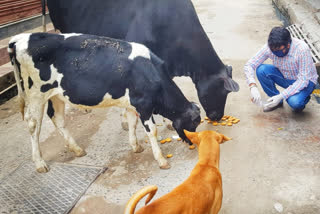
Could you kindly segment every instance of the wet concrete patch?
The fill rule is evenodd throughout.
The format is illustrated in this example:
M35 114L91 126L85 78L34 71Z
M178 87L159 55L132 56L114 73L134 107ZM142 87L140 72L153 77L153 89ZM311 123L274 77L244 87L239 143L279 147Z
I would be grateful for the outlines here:
M88 113L83 110L74 109L70 109L67 114L65 118L66 123L66 127L79 146L85 149L89 146L91 142L90 138L98 131L100 123L105 119L105 115L107 110L103 109L96 109L92 112ZM41 145L41 149L44 159L47 160L61 162L66 162L74 160L76 158L74 153L69 152L66 147L66 143L64 139L58 132L55 128L53 132Z
M118 214L123 213L124 208L122 206L114 204L109 203L102 197L91 196L83 198L77 207L74 208L70 214L93 214L91 213L98 214Z

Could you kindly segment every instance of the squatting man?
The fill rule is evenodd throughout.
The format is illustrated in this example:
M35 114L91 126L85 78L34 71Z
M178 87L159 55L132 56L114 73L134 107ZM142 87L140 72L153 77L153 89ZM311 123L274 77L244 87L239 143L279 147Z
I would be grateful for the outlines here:
M262 105L264 112L272 111L283 106L283 100L286 100L289 106L296 112L301 112L309 101L310 99L310 95L314 89L317 82L318 76L315 66L313 62L311 52L307 44L303 41L295 38L291 38L290 32L285 27L274 27L269 34L268 43L263 46L261 50L246 63L244 70L251 94L251 101L258 105ZM255 79L254 72L255 70L258 79L265 93L270 97L265 104L262 104L261 97ZM275 83L285 89L281 93L276 89ZM272 60L273 64L261 64L269 58Z

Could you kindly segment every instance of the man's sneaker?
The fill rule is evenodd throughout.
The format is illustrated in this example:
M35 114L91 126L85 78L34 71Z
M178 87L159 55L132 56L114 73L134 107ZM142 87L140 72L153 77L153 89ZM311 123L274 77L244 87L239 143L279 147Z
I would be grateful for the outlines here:
M280 107L283 107L283 102L280 102L279 104L273 107L271 107L263 106L263 112L269 112L274 110Z

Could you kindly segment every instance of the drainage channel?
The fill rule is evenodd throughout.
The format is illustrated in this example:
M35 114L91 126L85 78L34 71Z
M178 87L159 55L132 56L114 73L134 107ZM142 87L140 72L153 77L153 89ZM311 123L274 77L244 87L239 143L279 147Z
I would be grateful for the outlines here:
M283 23L284 27L288 27L290 25L290 21L288 17L287 19L288 15L289 14L283 14L279 8L277 6L274 1L275 0L272 0L272 4L275 11L276 15L281 22Z
M287 28L293 37L297 38L306 42L308 45L311 51L312 57L315 63L320 62L320 53L315 47L313 44L313 42L309 39L307 34L304 32L303 31L300 25L296 24L294 24L287 27Z

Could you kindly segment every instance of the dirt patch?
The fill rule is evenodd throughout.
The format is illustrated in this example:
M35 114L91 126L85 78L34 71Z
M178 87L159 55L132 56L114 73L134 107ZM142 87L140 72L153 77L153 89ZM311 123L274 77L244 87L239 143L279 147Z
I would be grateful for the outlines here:
M85 112L84 110L73 109L68 112L65 119L66 123L66 127L77 143L81 148L86 149L90 143L90 138L98 131L100 123L106 119L103 116L108 109L96 109L90 113ZM41 149L44 159L47 160L61 162L67 162L72 160L76 158L74 153L68 151L66 147L66 143L64 139L56 129L41 145Z
M134 180L140 180L145 179L151 176L149 169L159 168L156 162L150 149L146 149L142 154L130 152L116 160L108 164L109 168L103 175L98 178L97 184L104 185L115 189L121 185L129 185Z
M107 201L102 197L90 197L81 201L79 205L75 208L74 208L70 214L117 214L123 213L123 207L118 205L107 203Z
M279 114L267 113L261 113L254 115L253 120L254 120L254 124L259 127L269 127L273 125L277 126L275 127L280 127L286 124L288 120L288 116L284 115L286 114L281 114L281 117Z
M7 118L18 112L19 112L19 103L17 97L14 98L13 97L10 101L4 102L6 103L1 104L0 109L0 120L3 119ZM21 119L22 121L22 116Z

